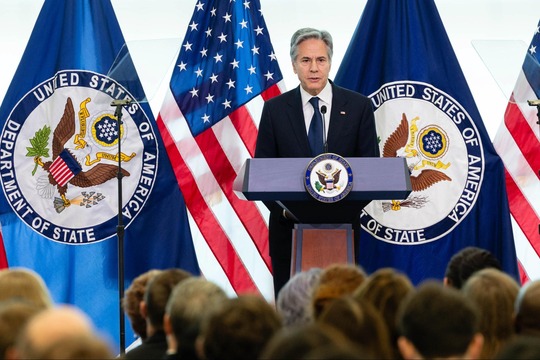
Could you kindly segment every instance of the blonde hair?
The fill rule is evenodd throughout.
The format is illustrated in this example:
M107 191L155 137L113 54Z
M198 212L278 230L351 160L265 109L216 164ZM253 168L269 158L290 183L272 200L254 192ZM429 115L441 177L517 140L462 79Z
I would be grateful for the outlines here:
M48 289L45 283L39 274L29 269L23 268L11 268L0 270L0 301L11 299L18 299L29 302L42 309L44 309L52 307L53 302Z

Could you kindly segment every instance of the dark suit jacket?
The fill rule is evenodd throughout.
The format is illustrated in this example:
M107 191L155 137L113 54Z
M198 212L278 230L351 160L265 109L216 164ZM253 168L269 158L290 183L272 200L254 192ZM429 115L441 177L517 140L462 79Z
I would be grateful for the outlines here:
M328 152L337 154L344 157L379 157L379 152L373 112L370 100L361 94L339 87L331 82L333 96L327 140ZM303 157L311 157L301 101L300 86L292 90L271 99L264 104L258 134L255 158ZM283 219L281 207L275 203L265 203L271 212L269 226L270 255L273 261L278 258L285 260L290 259L291 247L291 231L294 223ZM342 203L332 204L323 204L313 199L312 203L304 204L303 208L311 213L330 214L343 207ZM355 212L345 221L334 221L325 217L325 222L351 222L362 209L346 210Z
M125 354L124 358L129 360L130 359L143 359L147 360L154 359L164 359L168 347L165 333L162 331L157 331L155 334L147 338L142 344L135 348Z

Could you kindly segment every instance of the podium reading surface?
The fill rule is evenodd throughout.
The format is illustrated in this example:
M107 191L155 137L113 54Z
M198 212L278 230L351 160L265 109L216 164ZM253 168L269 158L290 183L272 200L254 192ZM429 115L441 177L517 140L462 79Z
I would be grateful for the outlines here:
M304 186L304 179L307 167L312 158L255 158L246 160L233 185L233 189L239 198L247 200L274 201L294 215L297 221L292 236L293 240L291 274L314 267L324 267L332 263L354 263L354 235L350 223L371 200L394 200L407 198L411 191L410 176L405 158L346 158L353 172L353 188L345 198L335 203L324 203L316 200L308 194Z

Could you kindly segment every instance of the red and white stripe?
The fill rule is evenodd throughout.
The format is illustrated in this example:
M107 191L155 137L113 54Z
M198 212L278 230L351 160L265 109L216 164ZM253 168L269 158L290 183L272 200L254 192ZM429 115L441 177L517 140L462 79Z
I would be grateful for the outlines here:
M526 78L525 74L521 71L508 106L502 123L494 140L494 146L505 164L507 189L512 221L517 256L519 264L522 283L540 278L540 183L539 179L540 163L540 129L538 124L537 109L528 105L527 99L536 99L537 97Z
M261 112L264 101L281 93L281 84L270 88L197 137L193 137L184 118L171 93L167 91L163 105L157 120L158 126L187 207L191 230L198 262L202 273L206 278L218 284L230 294L259 293L269 300L274 299L271 265L268 249L268 210L262 203L240 200L232 191L232 184L246 159L253 157Z
M59 156L53 161L53 162L49 168L49 171L57 183L61 186L65 185L74 177L74 173L70 170L65 161Z

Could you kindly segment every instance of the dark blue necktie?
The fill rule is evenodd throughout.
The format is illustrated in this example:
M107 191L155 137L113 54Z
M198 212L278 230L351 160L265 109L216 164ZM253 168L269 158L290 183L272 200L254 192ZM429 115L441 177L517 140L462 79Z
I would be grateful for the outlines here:
M324 152L323 139L323 135L322 116L319 109L319 97L312 97L309 101L314 108L314 114L311 120L308 132L308 138L310 146L312 156L316 156Z

